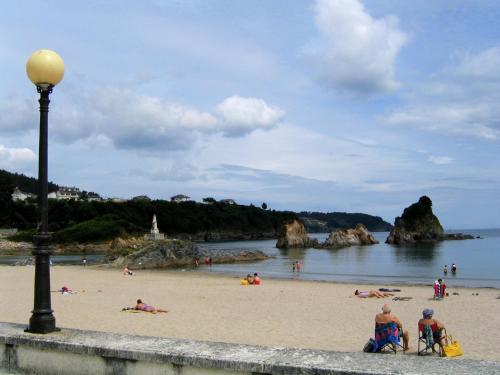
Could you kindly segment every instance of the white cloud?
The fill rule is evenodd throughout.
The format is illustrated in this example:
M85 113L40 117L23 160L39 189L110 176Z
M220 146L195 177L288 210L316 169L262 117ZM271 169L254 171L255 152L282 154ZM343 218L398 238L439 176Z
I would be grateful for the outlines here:
M218 105L216 110L222 119L222 127L228 134L242 134L253 130L257 128L264 129L268 129L274 126L282 119L285 114L283 110L277 107L268 106L264 100L255 98L245 98L238 96L233 96L226 99Z
M319 66L323 82L337 91L359 94L370 94L390 91L400 87L395 78L395 61L398 53L408 39L407 35L399 29L398 20L395 16L389 16L375 20L366 10L360 0L317 0L315 8L316 12L316 24L324 39L314 47L309 48L308 54L313 58L313 62Z
M258 129L271 129L282 119L285 113L282 109L268 105L263 99L234 96L227 98L217 105L212 113L200 110L192 106L175 103L162 98L135 93L130 90L121 90L113 87L92 90L92 94L72 94L72 103L57 103L57 107L52 110L50 116L50 135L60 142L69 143L82 139L99 138L110 140L116 147L128 149L143 149L153 151L167 151L187 149L202 135L221 133L235 137L239 137ZM16 124L26 125L33 116L33 109L21 100L1 102L8 107L9 116L0 122L0 127L17 129Z
M9 170L9 171L21 169L32 165L36 160L36 156L32 150L27 148L8 148L0 144L0 168Z
M455 160L451 157L445 156L438 156L430 155L427 160L432 163L438 165L444 165L452 163Z
M456 65L447 68L432 77L420 87L416 89L411 102L405 107L394 111L386 115L382 120L389 125L414 127L430 131L438 131L444 133L470 136L490 140L496 140L500 138L500 108L497 104L500 100L500 93L498 89L500 82L500 48L491 48L474 55L468 54L463 56Z

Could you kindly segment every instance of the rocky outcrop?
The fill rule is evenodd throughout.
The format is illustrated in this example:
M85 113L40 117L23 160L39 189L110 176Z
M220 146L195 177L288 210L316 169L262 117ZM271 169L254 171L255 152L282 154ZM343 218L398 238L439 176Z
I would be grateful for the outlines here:
M432 200L426 196L422 196L417 203L412 204L404 210L402 216L395 219L395 224L386 240L386 243L399 245L404 244L413 244L423 242L434 242L446 240L456 240L473 239L474 237L470 235L465 235L460 233L456 234L445 234L443 229L437 217L433 214L432 207Z
M303 224L297 220L294 220L291 222L283 225L282 229L275 247L280 248L303 248L314 247L318 246L318 240L309 238Z
M205 249L190 241L176 240L168 240L146 241L134 238L132 239L115 239L112 244L113 249L108 258L108 262L113 266L118 267L122 267L127 266L131 269L174 268L179 267L192 266L197 258L202 264L204 257L212 257L212 263L223 263L262 260L268 258L263 252L256 250L230 249L230 250Z
M373 236L366 228L363 224L358 224L355 229L338 229L330 233L329 237L321 245L322 248L339 248L353 246L366 245L370 245L379 243Z
M0 255L29 254L33 248L33 244L28 242L19 242L7 240L2 238L0 241Z
M472 235L460 233L453 233L451 234L445 234L444 236L444 240L464 240L478 238L478 239L481 237L475 237Z

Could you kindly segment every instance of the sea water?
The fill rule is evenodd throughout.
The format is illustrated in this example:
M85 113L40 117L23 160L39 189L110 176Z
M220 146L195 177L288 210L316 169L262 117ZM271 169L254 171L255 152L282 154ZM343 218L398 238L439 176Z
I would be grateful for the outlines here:
M335 250L319 249L276 249L276 240L246 241L237 241L202 244L208 248L224 248L259 249L272 257L264 261L247 263L219 264L201 267L202 269L220 273L244 276L256 272L263 277L285 278L378 284L431 284L439 277L444 279L448 286L491 287L500 288L500 228L489 230L472 230L450 231L448 233L460 232L480 237L472 240L458 240L410 246L398 246L386 244L387 232L377 232L373 233L379 244L368 246L355 246ZM296 260L302 263L302 272L293 272L292 265ZM312 234L309 236L323 241L328 234ZM458 271L453 275L450 270L452 262L456 264ZM444 265L448 265L448 275L443 272Z
M190 268L185 271L203 271L242 276L256 272L263 277L284 278L375 284L379 285L400 284L432 284L439 276L450 286L487 287L500 288L500 229L448 231L449 233L460 232L481 237L473 240L445 241L436 243L411 246L398 246L385 244L388 232L377 232L373 233L379 244L368 246L355 246L335 250L321 249L276 249L276 240L234 241L200 243L199 245L208 249L260 250L271 257L267 260L251 262L224 264L215 264L211 266L200 265L196 270ZM53 264L82 264L82 255L51 256ZM11 256L0 256L0 264L13 264L27 257ZM453 262L459 267L457 273L444 275L443 270L445 264L450 269ZM86 256L89 264L99 263L104 256L90 254ZM295 261L300 261L302 265L302 272L293 272L292 265ZM327 237L326 233L309 234L321 242Z

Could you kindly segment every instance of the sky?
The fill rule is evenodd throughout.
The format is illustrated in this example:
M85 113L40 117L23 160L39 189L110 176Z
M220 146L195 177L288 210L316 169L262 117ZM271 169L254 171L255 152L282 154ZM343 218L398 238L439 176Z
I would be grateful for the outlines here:
M495 1L435 0L410 1L390 0L263 0L245 1L223 0L125 0L72 2L50 0L4 2L0 18L0 168L36 177L38 145L38 94L26 75L25 64L30 55L39 48L57 51L65 61L65 77L52 93L49 117L49 179L60 185L73 186L108 197L128 198L144 194L156 199L168 199L178 193L199 201L204 197L231 198L242 204L266 204L272 210L360 212L380 216L390 223L423 194L432 198L434 211L446 229L500 227L500 104L500 3Z

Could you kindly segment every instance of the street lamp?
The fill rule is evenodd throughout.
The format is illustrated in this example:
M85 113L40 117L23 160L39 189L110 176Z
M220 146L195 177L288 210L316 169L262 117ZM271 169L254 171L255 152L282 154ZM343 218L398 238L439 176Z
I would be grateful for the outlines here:
M54 87L62 80L64 73L64 62L58 54L49 50L38 50L31 55L27 62L26 69L29 79L35 84L40 95L40 125L39 148L38 191L38 221L37 232L33 237L34 249L32 253L35 257L34 306L27 331L33 333L49 333L57 330L51 305L50 284L50 256L52 252L50 245L50 235L48 231L48 176L47 172L48 148L48 121L49 95Z

